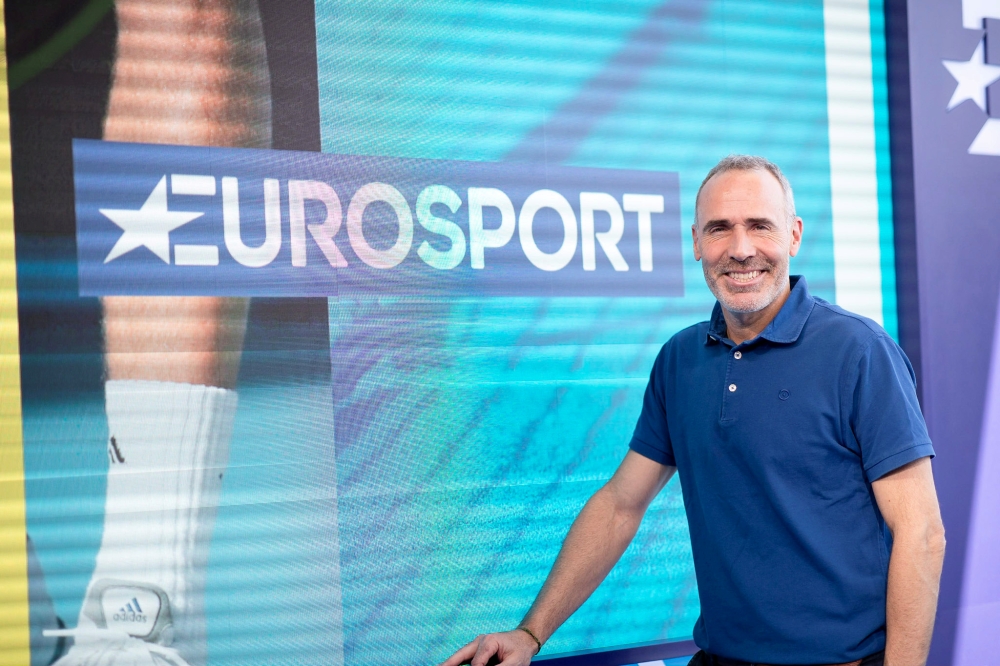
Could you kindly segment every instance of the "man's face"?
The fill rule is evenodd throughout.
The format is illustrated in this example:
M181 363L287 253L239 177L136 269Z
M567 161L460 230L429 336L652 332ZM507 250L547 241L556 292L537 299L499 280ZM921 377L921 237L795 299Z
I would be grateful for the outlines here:
M695 259L701 261L708 286L724 308L732 313L752 313L768 308L788 287L789 258L797 254L801 240L802 220L797 217L789 224L781 185L769 172L756 171L730 171L715 175L706 183L702 191L692 231Z

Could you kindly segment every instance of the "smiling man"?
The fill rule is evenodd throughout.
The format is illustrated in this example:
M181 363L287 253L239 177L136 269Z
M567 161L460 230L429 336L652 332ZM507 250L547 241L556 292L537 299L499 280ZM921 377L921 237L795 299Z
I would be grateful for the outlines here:
M789 261L800 247L804 222L796 216L792 189L778 167L764 158L738 155L725 158L708 173L699 191L692 234L695 258L702 262L707 284L718 300L710 320L682 330L665 344L655 362L629 452L612 478L589 500L573 524L545 584L521 624L511 631L477 637L443 664L523 666L602 581L633 538L651 501L677 470L681 480L702 607L693 635L700 650L691 664L721 666L762 664L922 666L926 661L934 619L945 540L929 461L934 454L917 401L912 369L903 352L878 324L810 295L803 276L789 276Z

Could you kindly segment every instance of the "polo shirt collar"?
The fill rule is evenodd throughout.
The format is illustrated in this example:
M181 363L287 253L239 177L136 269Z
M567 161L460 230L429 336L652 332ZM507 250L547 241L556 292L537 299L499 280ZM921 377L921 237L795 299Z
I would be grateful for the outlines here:
M789 344L797 340L814 305L815 301L808 291L804 276L790 276L791 291L788 298L777 315L758 336L771 342ZM727 339L727 327L720 304L716 302L709 324L706 345Z

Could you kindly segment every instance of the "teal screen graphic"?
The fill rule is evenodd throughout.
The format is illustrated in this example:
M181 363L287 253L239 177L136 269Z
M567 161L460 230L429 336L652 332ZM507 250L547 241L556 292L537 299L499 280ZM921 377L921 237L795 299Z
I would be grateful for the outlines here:
M442 659L479 633L515 627L537 592L571 522L588 497L608 479L627 450L651 364L661 345L679 329L707 318L714 301L688 248L695 193L707 170L728 153L762 154L782 166L795 189L797 212L805 220L805 242L791 272L805 274L815 295L837 301L826 40L823 2L536 2L484 3L320 2L316 5L322 142L327 153L483 161L515 161L680 174L684 295L661 298L494 298L330 297L345 663L431 663ZM598 591L548 642L543 655L689 637L700 608L677 479L654 501L635 541ZM871 52L867 108L874 137L869 171L876 180L877 244L881 249L881 283L869 286L882 299L881 318L893 333L891 210L888 195L881 7L874 3L867 15Z

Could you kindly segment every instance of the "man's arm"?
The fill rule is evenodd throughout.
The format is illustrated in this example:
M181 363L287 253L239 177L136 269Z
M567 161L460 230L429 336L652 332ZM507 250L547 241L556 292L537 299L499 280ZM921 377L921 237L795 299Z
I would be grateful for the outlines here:
M886 635L885 666L921 666L926 664L934 622L945 547L944 533L929 458L922 458L906 465L873 482L872 486L878 506L893 536L893 545L889 566L886 613Z
M572 525L546 581L520 626L526 628L543 643L584 602L603 580L633 539L648 506L673 475L675 468L661 465L630 450L613 477L590 498ZM518 629L503 633L480 636L450 657L442 666L470 663L474 666L484 666L493 658L503 666L526 666L538 650L538 646L528 633Z

